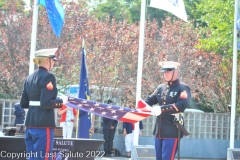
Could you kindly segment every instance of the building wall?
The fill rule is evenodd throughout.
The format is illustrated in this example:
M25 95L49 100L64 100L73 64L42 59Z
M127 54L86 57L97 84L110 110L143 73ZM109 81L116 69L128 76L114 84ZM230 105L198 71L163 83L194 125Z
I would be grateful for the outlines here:
M209 139L201 139L185 137L181 139L180 146L180 157L185 158L192 158L207 159L211 159L218 160L223 159L225 160L227 157L227 153L229 146L229 140ZM119 134L115 135L114 142L114 148L117 148L121 153L121 155L126 155L124 144L124 136ZM154 147L154 138L151 136L141 136L140 135L138 144L141 145L145 145ZM103 139L103 138L102 134L96 133L98 134L94 134L93 138L96 139ZM235 147L233 148L240 148L240 142L239 140L235 140ZM103 150L103 146L99 149Z

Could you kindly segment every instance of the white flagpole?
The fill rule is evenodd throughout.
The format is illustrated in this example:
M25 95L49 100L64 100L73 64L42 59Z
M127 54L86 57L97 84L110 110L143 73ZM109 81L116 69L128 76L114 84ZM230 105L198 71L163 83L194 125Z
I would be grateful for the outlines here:
M34 53L36 49L36 43L37 29L38 13L38 0L34 0L33 12L32 27L31 43L30 57L29 70L29 74L33 73L34 71L34 67L33 58L35 57Z
M236 102L236 92L237 74L237 27L236 29L238 14L238 0L235 0L235 6L234 23L234 29L233 46L233 57L232 80L232 85L231 108L231 117L230 134L230 149L233 149L234 147L235 126Z
M141 10L140 25L140 29L139 44L138 61L138 67L137 78L136 95L136 105L137 107L137 102L141 97L141 91L142 75L143 61L144 43L144 39L145 21L145 16L146 0L142 0L141 3ZM139 131L139 122L134 124L134 136L133 143L134 145L138 145Z

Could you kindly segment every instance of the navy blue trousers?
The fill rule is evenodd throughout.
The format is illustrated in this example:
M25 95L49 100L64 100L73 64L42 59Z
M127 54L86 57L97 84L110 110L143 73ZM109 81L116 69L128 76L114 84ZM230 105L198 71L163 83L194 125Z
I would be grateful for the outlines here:
M53 154L53 147L54 133L54 129L52 128L27 128L26 131L26 136L25 140L26 148L26 155L28 159L29 160L52 160Z
M104 140L105 140L104 144L104 148L105 154L111 154L113 150L113 143L115 131L115 129L104 129L103 132Z
M155 137L155 146L156 160L174 160L175 155L177 151L178 145L178 139L176 138L160 139L159 139Z

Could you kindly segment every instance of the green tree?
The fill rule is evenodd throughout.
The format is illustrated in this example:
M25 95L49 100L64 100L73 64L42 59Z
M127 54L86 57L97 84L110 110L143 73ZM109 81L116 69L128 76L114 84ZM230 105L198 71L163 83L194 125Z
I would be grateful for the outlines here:
M110 21L108 20L100 21L91 14L88 14L88 10L84 8L84 4L67 3L63 4L66 6L64 27L60 39L54 35L48 20L45 8L39 8L37 43L36 50L46 48L61 47L54 73L60 86L65 86L71 84L78 84L79 80L79 76L82 41L85 38L85 47L87 55L87 61L90 85L94 85L100 88L98 91L99 98L94 100L104 101L103 97L104 87L118 88L120 89L111 95L121 97L123 103L127 104L135 100L135 96L137 76L138 46L139 36L139 26L135 23L130 24L125 21L121 21L117 22L114 18ZM199 44L198 40L201 34L191 21L186 23L179 19L174 20L168 16L162 23L161 30L156 20L146 22L144 52L143 74L142 85L142 97L144 98L154 91L157 85L164 81L159 72L158 61L169 60L178 61L182 64L181 69L181 80L191 86L193 93L193 97L198 106L211 106L215 111L226 112L226 107L229 103L230 92L229 81L229 77L230 59L226 60L227 65L221 65L222 60L222 56L201 50L194 47ZM5 25L0 25L0 59L0 76L3 80L0 83L0 93L7 89L12 97L16 97L20 96L24 80L28 74L29 54L30 51L32 12L31 10L29 15L23 14L15 14L16 8L9 8L9 14L4 14L0 11L0 23ZM210 32L205 34L210 37Z
M114 20L115 18L117 22L120 21L128 20L128 23L138 23L140 20L141 4L141 0L107 0L107 1L103 3L99 3L96 8L94 8L92 12L96 13L97 17L102 20L107 18L106 17L106 16L110 16L110 21L114 16ZM161 25L161 21L164 19L164 15L165 13L169 14L165 11L154 8L148 7L150 1L146 1L147 5L146 6L146 19L153 21L155 18L160 25Z
M0 93L4 93L1 96L5 98L11 98L16 97L20 95L24 78L22 75L28 70L28 66L25 62L29 56L29 40L30 36L29 33L31 29L31 22L27 16L23 12L24 7L22 1L15 0L5 1L1 4L1 9L5 11L0 12L0 57L1 61L0 70L1 70L0 75Z
M106 20L106 17L110 16L109 17L110 22L113 18L117 20L115 21L122 21L126 19L131 23L132 21L131 14L128 8L127 3L123 2L125 1L115 0L107 0L106 2L102 3L100 3L94 11L97 17L101 20Z
M15 10L14 8L15 12L22 12L24 11L24 7L25 3L23 0L7 0L9 1L4 0L0 0L0 9L1 11L5 11L5 13L8 13L10 10L10 13L13 6L14 6ZM9 3L13 4L9 6Z
M146 20L153 21L157 21L160 27L162 24L162 20L164 20L165 19L165 15L171 15L167 12L156 8L149 7L150 3L150 1L146 0ZM129 9L130 10L133 22L139 22L140 20L141 4L141 0L129 0L132 5L131 6Z
M200 0L202 1L198 1L198 3L194 3L196 6L196 11L195 9L193 13L194 13L195 17L200 18L196 20L200 25L199 30L202 36L199 41L200 41L199 48L209 51L213 51L217 54L226 55L231 55L233 51L232 47L233 45L233 34L234 12L234 0L214 0L216 1L208 0ZM206 24L206 27L202 27L201 24Z

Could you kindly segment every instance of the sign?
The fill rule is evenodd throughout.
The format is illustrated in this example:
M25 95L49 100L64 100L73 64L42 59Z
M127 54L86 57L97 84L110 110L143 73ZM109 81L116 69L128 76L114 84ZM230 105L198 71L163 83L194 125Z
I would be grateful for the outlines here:
M74 142L73 140L55 139L54 140L54 146L53 148L54 156L53 160L65 160L65 159L69 160L73 160L74 148Z
M155 154L155 150L154 146L150 145L137 145L139 146L134 146L132 147L131 158L133 160L140 160L138 159L145 160L154 159L154 160L156 159Z
M240 160L240 150L232 150L234 151L230 151L232 152L232 156L233 160Z
M137 158L155 158L155 149L153 148L136 148L136 152Z

